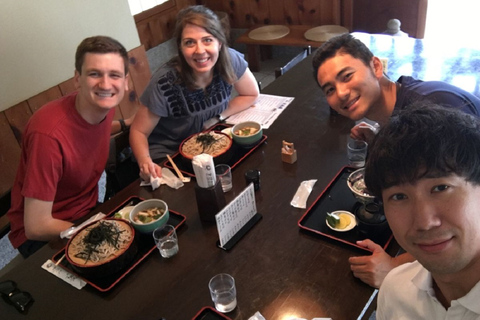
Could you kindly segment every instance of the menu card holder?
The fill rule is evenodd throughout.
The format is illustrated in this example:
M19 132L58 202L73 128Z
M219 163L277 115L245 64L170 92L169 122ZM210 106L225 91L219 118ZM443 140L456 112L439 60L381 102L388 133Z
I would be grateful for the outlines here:
M215 215L221 210L225 207L226 203L224 192L223 192L220 180L218 180L214 186L207 188L200 188L197 183L195 186L195 191L197 203L198 210L200 219L204 221L215 222Z
M217 246L222 249L226 251L230 250L258 221L262 218L262 214L256 213L235 235L226 243L222 246L221 247L219 239L217 242Z
M248 187L233 200L215 216L220 239L216 242L218 247L224 250L229 250L263 217L257 212L255 198L254 184L250 183Z

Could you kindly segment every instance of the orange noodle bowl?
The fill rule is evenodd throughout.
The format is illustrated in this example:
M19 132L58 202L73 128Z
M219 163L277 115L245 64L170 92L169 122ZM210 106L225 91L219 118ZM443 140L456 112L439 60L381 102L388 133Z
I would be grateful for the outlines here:
M212 131L208 132L203 132L195 134L189 137L182 142L179 149L180 154L185 158L191 160L194 156L205 153L211 155L214 159L221 156L227 154L230 149L232 145L232 140L229 135L218 131Z
M129 264L132 260L137 252L137 246L135 240L135 231L131 225L126 221L122 219L103 219L89 224L76 233L68 242L65 253L67 259L74 270L81 274L100 277L109 275L118 272Z

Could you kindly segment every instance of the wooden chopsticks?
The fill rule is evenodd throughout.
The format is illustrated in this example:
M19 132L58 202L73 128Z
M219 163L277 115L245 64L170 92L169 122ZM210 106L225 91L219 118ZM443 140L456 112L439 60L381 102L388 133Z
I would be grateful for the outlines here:
M185 178L174 162L172 158L168 155L167 154L167 158L172 165L172 166L177 174L183 183L184 182L189 182L190 180L190 178Z

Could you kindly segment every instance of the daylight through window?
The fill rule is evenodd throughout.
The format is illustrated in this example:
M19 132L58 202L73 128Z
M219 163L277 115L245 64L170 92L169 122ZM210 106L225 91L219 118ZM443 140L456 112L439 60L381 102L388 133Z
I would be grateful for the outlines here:
M142 12L161 4L168 1L169 0L128 0L129 5L132 16Z

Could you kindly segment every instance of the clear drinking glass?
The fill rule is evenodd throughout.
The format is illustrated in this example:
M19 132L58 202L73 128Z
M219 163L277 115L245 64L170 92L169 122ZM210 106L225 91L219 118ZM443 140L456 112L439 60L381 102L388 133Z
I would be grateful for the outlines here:
M165 258L169 258L173 256L178 253L179 249L178 245L178 241L176 233L175 228L171 225L166 224L158 228L153 231L153 237L155 241L156 245L160 252L161 256Z
M365 166L365 162L367 154L368 145L365 141L359 140L353 140L348 142L347 147L347 154L349 162L349 165L356 168L360 168Z
M222 187L223 192L227 192L231 190L233 186L232 179L231 169L229 165L224 164L220 164L215 166L215 171L217 179L218 180L220 180Z
M209 288L212 300L214 302L216 310L220 312L225 313L232 311L236 307L237 303L236 294L236 290L234 278L228 274L223 273L215 276L210 280L209 284Z

